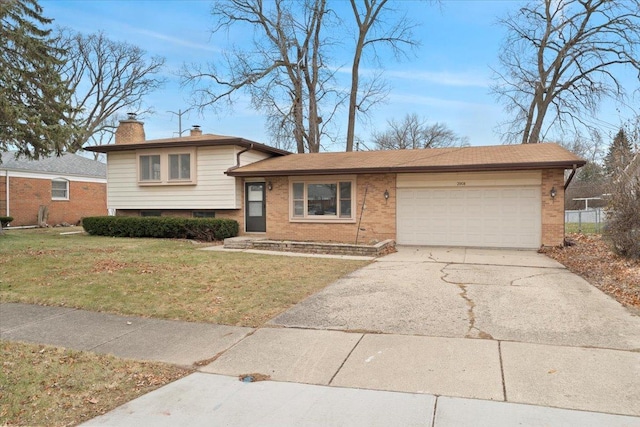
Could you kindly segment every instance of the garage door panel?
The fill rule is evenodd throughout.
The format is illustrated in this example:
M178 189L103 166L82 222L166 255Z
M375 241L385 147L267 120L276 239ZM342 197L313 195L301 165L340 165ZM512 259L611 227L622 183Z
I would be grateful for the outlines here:
M398 189L397 221L398 233L397 239L399 244L493 247L537 248L540 244L541 220L540 186L527 187L455 188L436 188Z

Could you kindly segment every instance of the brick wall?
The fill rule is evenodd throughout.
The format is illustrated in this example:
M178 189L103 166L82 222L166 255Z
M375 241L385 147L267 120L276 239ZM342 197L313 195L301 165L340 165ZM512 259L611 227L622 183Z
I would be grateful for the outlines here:
M353 205L356 222L348 223L305 223L289 221L289 177L270 177L273 188L266 191L267 209L267 231L264 236L271 239L282 240L320 241L348 243L355 243L357 233L359 244L368 244L388 239L395 239L396 230L395 203L395 174L372 174L368 175L358 175L356 181L356 199ZM384 194L385 190L389 191L390 198L385 201ZM366 189L366 196L365 209L361 210ZM362 212L362 219L358 234L358 221Z
M10 225L14 226L37 225L37 219L40 206L48 206L48 224L53 225L65 222L73 225L79 222L83 217L103 215L107 215L106 196L106 184L74 181L69 181L69 200L58 201L51 198L51 180L44 179L9 177L10 189L9 204L10 214L14 219ZM4 195L6 186L2 185L0 189L3 193L2 197L4 202L0 215L6 215L6 199ZM4 179L0 184L5 184Z
M329 223L289 222L289 177L271 177L266 180L272 183L272 190L266 190L267 233L244 233L244 209L232 210L216 210L216 217L233 219L239 222L240 235L263 237L276 240L282 240L355 243L361 211L362 217L358 239L358 244L367 244L396 238L396 174L366 174L357 176L356 182L355 223ZM564 236L564 170L543 170L541 187L542 197L542 246L555 246L563 244ZM191 216L191 210L162 211L162 215ZM140 210L118 210L118 215L139 215ZM558 193L553 200L550 196L550 191L553 186ZM365 211L361 210L366 189ZM385 189L389 192L389 200L384 199Z
M564 241L564 170L560 169L555 169L551 170L542 170L541 198L542 202L542 246L556 246L563 245ZM551 198L550 192L553 187L555 187L557 194L555 198Z

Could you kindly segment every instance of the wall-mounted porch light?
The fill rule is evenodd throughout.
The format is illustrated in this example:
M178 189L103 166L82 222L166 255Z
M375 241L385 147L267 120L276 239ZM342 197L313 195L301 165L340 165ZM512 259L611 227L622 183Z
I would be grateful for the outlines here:
M557 194L557 190L556 190L555 186L553 186L550 191L550 195L553 200L555 198Z
M267 187L269 191L271 191L273 187L272 184L272 183L270 180L267 184Z
M385 200L388 200L390 196L388 190L385 190L384 195Z

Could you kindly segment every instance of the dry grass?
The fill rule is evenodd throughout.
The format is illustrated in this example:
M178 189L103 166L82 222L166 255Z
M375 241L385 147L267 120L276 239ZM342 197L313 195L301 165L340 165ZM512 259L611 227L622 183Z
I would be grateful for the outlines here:
M0 425L58 426L75 425L107 412L145 393L187 375L190 371L165 364L124 360L110 356L67 350L55 347L0 341L0 358L2 365L0 379Z
M344 275L366 264L362 262L313 258L296 258L196 250L204 246L187 241L148 239L125 239L90 236L83 233L67 235L59 234L82 229L49 229L45 230L13 230L0 237L0 302L19 302L71 307L122 314L255 327ZM129 361L91 353L0 341L2 372L0 379L0 425L75 425L108 411L130 400L187 374L185 370L163 364Z
M332 259L273 256L241 253L226 253L196 250L201 246L189 241L153 239L132 239L91 236L83 234L59 235L71 229L51 229L47 230L10 230L0 240L0 301L75 307L87 310L161 318L255 327L321 289L342 276L364 266L367 262Z

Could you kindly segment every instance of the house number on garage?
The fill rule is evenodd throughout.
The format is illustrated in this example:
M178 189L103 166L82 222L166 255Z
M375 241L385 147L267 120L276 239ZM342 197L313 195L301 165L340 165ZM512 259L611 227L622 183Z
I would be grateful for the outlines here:
M457 181L457 186L465 186L466 184L466 182L460 182L462 181L458 182Z

